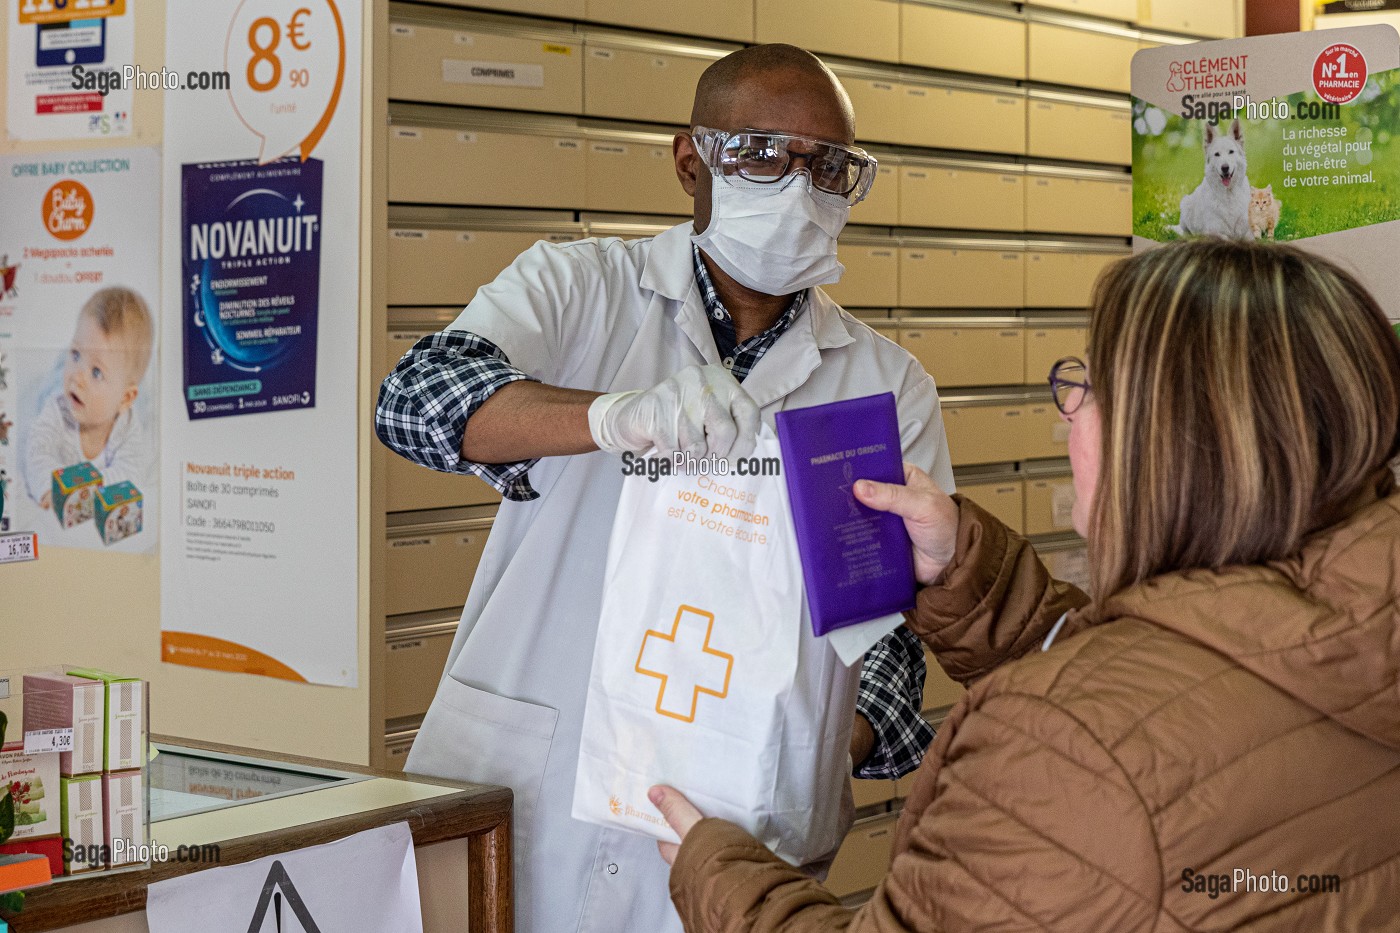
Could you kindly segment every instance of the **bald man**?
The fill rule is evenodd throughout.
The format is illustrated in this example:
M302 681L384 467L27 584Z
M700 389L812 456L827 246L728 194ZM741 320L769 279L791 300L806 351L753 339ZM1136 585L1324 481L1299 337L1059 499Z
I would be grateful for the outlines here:
M514 790L517 929L525 933L668 933L681 929L667 892L667 867L648 838L571 819L581 726L601 599L608 541L628 454L743 456L777 411L892 391L897 397L903 454L951 492L952 476L935 386L914 358L843 311L818 287L839 279L835 237L874 179L874 161L854 146L854 114L841 84L813 55L790 45L762 45L733 53L710 67L699 81L689 129L672 143L677 179L694 201L694 220L650 239L537 243L476 295L449 329L420 340L383 382L376 413L377 434L394 451L432 469L482 477L505 496L473 582L444 675L408 760L409 772L509 786ZM830 720L850 759L812 762L833 790L828 814L791 847L798 861L816 864L832 856L850 823L846 771L866 777L895 777L916 767L933 733L919 715L925 669L920 644L902 626L873 649L858 672L830 663Z

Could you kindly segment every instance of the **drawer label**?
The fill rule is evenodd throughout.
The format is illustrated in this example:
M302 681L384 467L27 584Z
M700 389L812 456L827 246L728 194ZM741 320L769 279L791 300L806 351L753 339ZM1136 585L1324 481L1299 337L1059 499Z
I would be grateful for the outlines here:
M470 547L476 545L479 539L479 537L475 535L460 535L457 542L459 546L466 546Z
M1005 183L1012 184L1020 184L1021 179L1015 176L1001 176L1001 180Z
M421 547L433 545L433 539L429 537L423 537L421 538L412 538L398 539L390 542L391 549Z
M396 229L391 231L391 236L396 239L426 240L428 235L426 230L422 230Z
M569 45L546 43L542 45L542 50L547 53L553 54L568 55L572 55L572 49Z
M472 46L475 44L475 36L468 33L456 33L454 36L454 42L459 45Z
M392 652L422 648L424 644L423 639L413 639L409 640L394 641L389 643L389 650Z
M590 50L590 54L594 57L602 59L609 59L613 58L614 54L612 50L601 48L594 48Z
M577 139L557 139L555 142L556 148L576 151L581 150L581 141Z
M652 60L653 67L660 68L664 68L668 67L669 63L667 59L659 57L654 57Z
M627 146L618 144L595 143L590 147L592 151L598 153L620 155L626 155L629 151Z
M469 131L458 132L456 138L458 142L466 144L475 144L478 140L477 133Z
M415 140L423 138L421 132L415 129L399 128L393 129L393 137L400 139L411 139Z
M1069 483L1063 483L1052 488L1052 526L1058 529L1069 528L1073 525L1072 512L1076 499L1073 485Z
M544 66L539 64L448 59L442 59L442 75L444 83L531 88L544 88Z
M1003 417L1010 418L1021 417L1024 413L1021 409L1009 409L1003 412Z
M456 238L458 242L469 243L473 241L474 237L473 233L466 231L458 233Z
M906 92L909 96L918 97L927 97L927 92L925 89L911 87L906 88Z
M557 243L572 242L578 238L576 234L555 233L549 234L546 238L548 242Z
M927 172L910 170L907 174L909 178L918 179L927 179L928 176ZM956 172L949 172L949 176L955 176Z
M893 256L893 251L888 249L872 249L869 253L870 256L876 258L889 258Z
M401 37L410 38L415 35L415 31L413 27L401 24L391 24L391 35L395 37Z

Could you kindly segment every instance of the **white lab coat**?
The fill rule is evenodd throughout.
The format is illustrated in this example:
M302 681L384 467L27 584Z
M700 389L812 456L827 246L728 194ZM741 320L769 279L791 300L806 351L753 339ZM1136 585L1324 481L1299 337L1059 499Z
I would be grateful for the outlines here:
M667 867L647 838L573 820L570 816L582 718L599 613L608 539L622 482L620 461L606 452L542 459L529 473L539 500L502 504L470 591L445 673L406 764L411 773L506 785L514 790L517 929L521 933L665 933L682 929L669 897ZM548 384L603 392L649 388L690 364L720 363L693 273L689 223L647 240L605 239L533 246L476 296L451 327L487 337L502 349L513 365ZM953 489L950 462L934 382L908 353L842 311L825 294L815 289L806 308L743 382L771 427L776 411L892 391L898 399L904 457L928 470L941 487ZM833 702L853 711L858 665L847 673ZM851 714L843 712L843 739L848 744ZM829 767L844 772L849 762L840 755Z

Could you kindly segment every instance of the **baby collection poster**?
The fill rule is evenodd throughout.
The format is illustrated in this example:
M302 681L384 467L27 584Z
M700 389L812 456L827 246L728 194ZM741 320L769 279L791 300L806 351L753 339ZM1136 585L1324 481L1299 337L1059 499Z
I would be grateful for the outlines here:
M0 214L0 471L5 501L0 531L32 531L43 546L146 553L155 550L159 468L158 342L159 326L160 155L155 149L127 148L0 158L6 189L6 210Z
M1400 292L1395 287L1395 257L1400 254L1400 35L1388 24L1154 48L1138 53L1133 62L1133 234L1137 250L1191 236L1221 236L1250 240L1289 241L1337 262L1355 274L1375 294L1392 320L1400 320Z

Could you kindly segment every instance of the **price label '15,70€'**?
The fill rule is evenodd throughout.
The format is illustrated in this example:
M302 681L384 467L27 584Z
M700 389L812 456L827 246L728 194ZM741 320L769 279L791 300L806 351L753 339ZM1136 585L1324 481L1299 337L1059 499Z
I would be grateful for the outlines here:
M298 150L301 160L307 159L326 130L334 114L344 80L346 55L344 27L335 0L243 0L233 15L226 41L225 66L230 75L230 96L240 118L263 142L257 159L264 164Z

